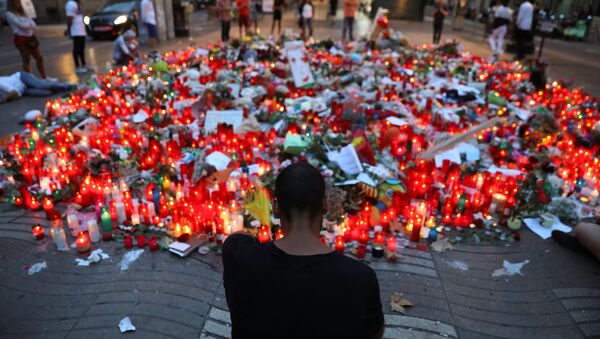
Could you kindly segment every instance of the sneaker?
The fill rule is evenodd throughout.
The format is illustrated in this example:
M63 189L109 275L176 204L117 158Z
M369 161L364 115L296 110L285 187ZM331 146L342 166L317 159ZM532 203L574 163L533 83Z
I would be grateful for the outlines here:
M93 72L95 72L95 68L91 66L88 65L86 66L83 67L88 71Z
M586 255L592 255L585 247L583 247L576 237L562 231L554 230L551 234L552 238L561 246L569 249L576 252Z
M57 82L58 80L58 79L54 77L50 77L48 75L45 79L45 80L53 82Z
M78 74L82 74L87 72L88 70L86 68L82 67L78 67L75 69L75 73Z

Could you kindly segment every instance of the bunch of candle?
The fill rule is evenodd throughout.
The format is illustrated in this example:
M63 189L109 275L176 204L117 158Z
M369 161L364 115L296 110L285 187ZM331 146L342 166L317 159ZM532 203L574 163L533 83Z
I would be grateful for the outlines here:
M180 240L205 231L219 245L228 234L243 229L248 213L244 210L255 189L270 185L284 161L300 153L338 184L357 179L364 186L357 201L342 201L342 221L328 240L338 252L356 250L359 257L364 256L368 247L396 251L398 234L403 231L413 242L437 236L437 226L476 227L489 218L504 219L512 216L521 202L516 200L523 180L540 162L529 155L534 151L548 156L565 191L576 191L581 202L597 206L600 169L598 146L581 142L600 129L597 99L578 89L570 89L558 83L547 84L546 89L533 91L527 85L528 75L520 64L504 62L492 64L477 56L444 49L421 48L412 50L376 49L349 51L340 45L336 52L319 44L307 46L307 63L315 70L317 82L309 87L298 86L291 80L285 53L269 41L241 47L211 46L208 51L193 49L167 53L160 58L119 68L91 78L89 85L69 96L47 102L45 118L26 123L27 131L11 136L2 160L10 190L5 190L15 205L33 210L42 208L51 221L60 216L56 205L63 200L95 212L95 220L83 220L69 210L66 216L68 229L82 251L92 242L112 239L113 233L145 228ZM443 141L498 116L506 118L466 140L478 155L459 153L440 159L422 160L420 154ZM352 158L361 161L360 169L343 169L344 161L328 152L351 143L355 149ZM261 243L285 236L280 227L271 227L262 219L255 231ZM555 119L554 130L526 119L520 113L535 111ZM125 237L125 247L146 246L157 249L157 239ZM288 145L288 135L311 135L309 145ZM474 101L461 92L476 93L471 88L478 87L485 102ZM51 230L55 243L60 244L65 233L60 226ZM230 123L211 125L214 111L224 111L222 122ZM351 194L355 192L354 184L337 186ZM346 87L361 78L361 86Z

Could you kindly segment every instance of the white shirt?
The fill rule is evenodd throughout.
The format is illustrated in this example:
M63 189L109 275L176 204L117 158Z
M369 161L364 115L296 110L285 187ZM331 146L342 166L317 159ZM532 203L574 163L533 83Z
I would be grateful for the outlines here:
M509 20L513 19L512 18L513 13L512 9L511 9L506 6L498 6L494 11L494 17L497 18L501 18Z
M72 21L70 29L70 34L72 37L77 36L86 36L85 26L83 21L83 17L80 12L78 3L73 0L68 0L65 7L67 17L71 17Z
M519 29L528 31L532 29L533 15L534 10L533 6L529 1L525 1L520 5L516 21L517 26Z
M307 3L303 5L302 12L302 17L308 19L313 17L313 6L308 3Z
M33 20L26 16L18 16L13 13L9 11L6 15L6 18L15 35L24 36L28 36L28 37L33 35L36 28L36 24Z
M123 54L130 55L131 55L131 52L125 40L123 35L119 35L115 41L113 47L113 53L112 51L113 59L116 61L120 60Z
M27 88L25 84L21 80L19 71L10 76L6 76L0 77L0 89L6 92L17 91L21 97L23 95Z
M141 5L141 13L142 21L147 24L157 25L156 24L156 17L154 8L152 0L142 0Z

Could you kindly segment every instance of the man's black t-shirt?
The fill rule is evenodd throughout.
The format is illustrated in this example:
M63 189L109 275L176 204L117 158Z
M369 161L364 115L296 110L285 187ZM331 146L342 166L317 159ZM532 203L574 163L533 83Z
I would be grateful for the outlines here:
M324 254L303 256L289 255L271 243L259 244L254 237L242 234L233 234L223 244L224 284L233 327L232 338L371 338L378 334L383 325L383 317L378 282L374 271L366 265L335 252Z

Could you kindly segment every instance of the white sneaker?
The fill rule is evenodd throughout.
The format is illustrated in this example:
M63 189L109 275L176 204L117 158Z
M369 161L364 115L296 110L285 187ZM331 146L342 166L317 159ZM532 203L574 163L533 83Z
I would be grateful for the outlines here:
M78 67L75 69L75 73L78 74L82 74L87 72L88 70L86 68L82 67Z
M54 77L50 77L48 75L45 79L45 80L53 82L57 82L58 80L58 79Z

